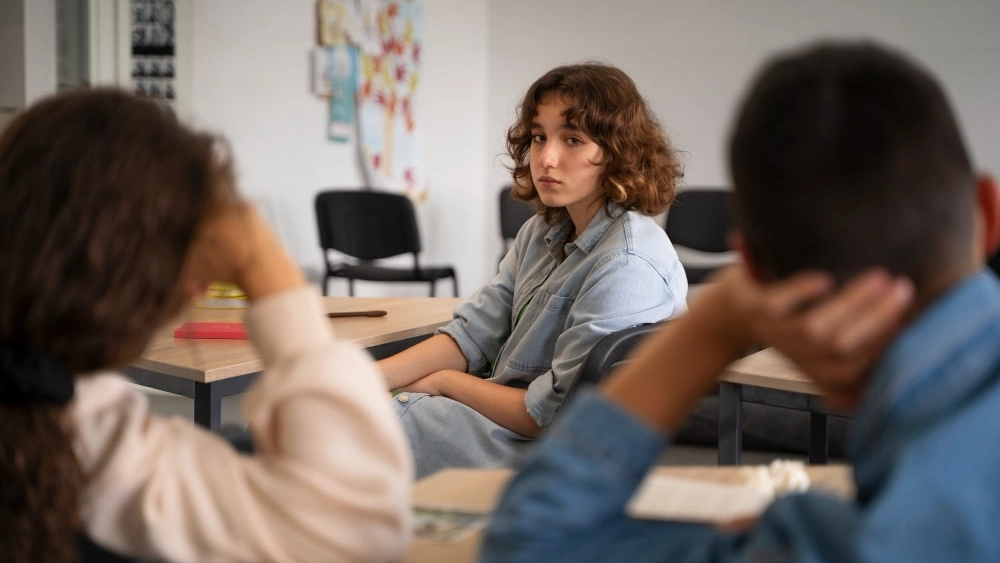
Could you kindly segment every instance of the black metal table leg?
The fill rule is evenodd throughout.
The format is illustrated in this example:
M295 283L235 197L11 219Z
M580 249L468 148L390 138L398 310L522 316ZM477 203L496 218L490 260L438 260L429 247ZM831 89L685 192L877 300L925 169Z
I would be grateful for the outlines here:
M194 382L194 419L195 423L206 427L213 430L218 429L221 423L221 405L222 395L217 387L212 383L206 383Z
M829 449L828 417L826 414L818 412L810 412L810 436L809 459L809 464L824 464L828 463Z
M742 401L743 390L741 385L728 382L720 382L719 393L719 414L718 461L719 465L740 465L742 445L742 416L743 412Z

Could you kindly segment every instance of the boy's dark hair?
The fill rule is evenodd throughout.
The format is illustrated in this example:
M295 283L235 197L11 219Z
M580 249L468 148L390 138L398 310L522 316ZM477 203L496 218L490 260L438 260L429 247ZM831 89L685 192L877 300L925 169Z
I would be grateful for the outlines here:
M511 169L514 182L513 196L519 199L532 202L539 209L544 209L546 219L551 222L566 214L565 208L546 208L541 202L531 176L529 157L532 138L531 124L537 115L538 106L553 96L571 106L565 115L567 122L575 124L603 150L605 167L601 176L601 184L607 200L648 215L662 214L673 201L676 187L683 176L683 168L678 154L672 147L655 116L629 76L618 68L599 63L585 63L554 68L534 82L526 93L518 109L518 117L507 133L508 154L513 162Z
M933 282L935 273L971 258L973 227L970 217L975 204L975 176L957 124L944 93L929 72L896 52L872 43L841 44L823 43L778 58L766 66L753 84L738 114L729 149L737 221L747 243L747 252L764 278L779 278L810 268L826 269L842 280L876 264L912 278L918 290Z

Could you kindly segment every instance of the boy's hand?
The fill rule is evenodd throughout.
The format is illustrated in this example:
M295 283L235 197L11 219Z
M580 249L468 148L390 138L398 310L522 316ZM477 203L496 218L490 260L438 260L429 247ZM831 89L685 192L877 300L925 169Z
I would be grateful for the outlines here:
M718 291L728 298L734 324L746 331L746 335L756 341L776 348L802 368L824 391L826 400L835 408L851 408L858 402L865 385L868 370L896 333L913 297L912 283L905 279L893 279L883 270L871 270L861 274L834 292L832 277L819 272L805 272L781 281L765 284L756 283L742 265L729 268L717 277Z
M783 318L775 317L758 322L757 331L761 341L775 347L793 361L823 389L826 402L834 408L848 410L854 408L860 400L866 386L868 373L873 363L896 335L913 299L914 290L911 282L904 278L894 279L884 270L870 270L852 279L832 296Z

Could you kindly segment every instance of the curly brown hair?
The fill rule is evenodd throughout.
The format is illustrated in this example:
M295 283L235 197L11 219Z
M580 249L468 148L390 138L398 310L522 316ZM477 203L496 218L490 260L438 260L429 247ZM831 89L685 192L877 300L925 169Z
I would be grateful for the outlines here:
M541 201L530 172L531 123L537 114L538 106L550 96L556 96L570 107L565 116L567 122L576 125L603 150L604 158L601 182L606 204L616 203L628 210L635 210L648 215L663 213L673 201L677 185L683 176L683 166L653 113L629 76L617 68L599 62L556 67L531 84L518 109L518 119L507 131L507 152L513 163L510 167L514 183L513 196L518 199L531 202L551 223L566 215L566 209L546 207Z
M236 198L230 162L218 139L183 128L171 113L152 102L114 89L70 91L42 100L12 121L0 139L0 316L0 348L40 351L53 357L70 373L80 374L128 364L142 352L156 328L180 311L185 299L180 276L200 221L218 204ZM42 404L0 405L3 430L0 434L0 533L0 561L72 561L74 536L79 530L80 495L86 480L73 449L73 434L64 407Z

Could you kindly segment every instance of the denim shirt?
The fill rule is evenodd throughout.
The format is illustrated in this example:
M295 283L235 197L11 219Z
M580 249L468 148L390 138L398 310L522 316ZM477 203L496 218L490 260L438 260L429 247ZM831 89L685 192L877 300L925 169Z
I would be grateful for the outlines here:
M758 561L898 562L983 562L1000 560L1000 485L1000 423L1000 282L990 273L984 272L967 279L930 306L894 342L875 366L868 391L860 407L850 453L858 493L855 501L844 501L816 492L785 496L773 503L750 532L726 533L704 525L633 520L623 516L623 507L661 451L663 436L614 405L593 393L579 398L530 454L499 505L483 547L482 562L566 561L693 562Z
M655 322L678 315L686 309L687 282L683 268L663 228L650 217L613 206L608 213L601 209L575 241L565 243L574 226L568 218L550 226L539 214L533 217L521 228L509 253L502 259L497 276L456 309L454 321L439 330L453 337L468 362L469 371L505 385L527 389L525 401L528 412L541 427L549 424L570 390L575 386L578 372L590 349L605 335L641 323Z

